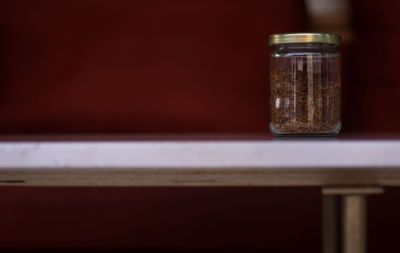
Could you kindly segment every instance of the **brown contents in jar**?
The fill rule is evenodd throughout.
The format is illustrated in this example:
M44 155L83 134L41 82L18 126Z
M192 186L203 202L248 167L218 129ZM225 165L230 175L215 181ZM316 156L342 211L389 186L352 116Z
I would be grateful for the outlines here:
M307 71L307 65L303 65L301 68L294 71L287 68L279 68L271 70L271 125L275 134L308 134L329 133L333 130L340 127L340 77L334 73L320 73L324 71L320 67L318 71L309 68Z

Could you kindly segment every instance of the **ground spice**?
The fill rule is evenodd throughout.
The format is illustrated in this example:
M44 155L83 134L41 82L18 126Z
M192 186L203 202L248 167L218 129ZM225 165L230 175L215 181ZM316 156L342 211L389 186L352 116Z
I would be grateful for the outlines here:
M289 68L279 68L271 70L271 96L270 103L271 113L271 129L275 134L280 135L295 134L293 135L331 134L339 131L340 127L340 88L341 84L339 75L323 73L324 69L317 71L312 71L305 65L301 68L294 71Z

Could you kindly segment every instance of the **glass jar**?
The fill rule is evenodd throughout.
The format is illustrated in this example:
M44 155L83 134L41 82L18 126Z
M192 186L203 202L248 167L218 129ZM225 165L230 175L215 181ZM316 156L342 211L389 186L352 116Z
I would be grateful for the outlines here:
M341 128L341 97L340 93L341 87L341 60L340 54L336 49L341 40L340 35L323 33L292 33L290 34L275 34L270 36L269 45L273 46L274 50L270 56L270 85L271 89L270 102L270 129L275 136L336 136Z

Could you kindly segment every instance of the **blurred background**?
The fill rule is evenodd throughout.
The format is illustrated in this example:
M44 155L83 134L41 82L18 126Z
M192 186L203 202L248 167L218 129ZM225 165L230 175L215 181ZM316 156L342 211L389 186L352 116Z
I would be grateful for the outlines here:
M340 33L343 37L343 45L339 48L343 55L343 136L399 135L400 131L400 31L399 2L394 0L373 1L369 0L284 0L276 1L254 0L41 0L0 0L0 133L3 137L26 134L43 136L62 134L98 135L165 134L223 134L268 136L269 58L268 36L273 33L313 31ZM0 191L0 249L21 251L30 250L65 250L108 251L115 250L161 252L320 252L320 190L316 188L178 188L22 188L2 187ZM398 236L400 191L392 188L385 195L371 198L369 241L370 252L399 252Z

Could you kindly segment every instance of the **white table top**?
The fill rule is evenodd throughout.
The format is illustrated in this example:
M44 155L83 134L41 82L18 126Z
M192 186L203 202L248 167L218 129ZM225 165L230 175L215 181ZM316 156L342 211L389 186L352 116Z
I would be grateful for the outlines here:
M27 141L18 142L0 141L0 185L77 186L288 186L375 185L400 185L400 140L263 140L177 141Z

